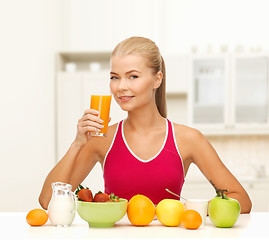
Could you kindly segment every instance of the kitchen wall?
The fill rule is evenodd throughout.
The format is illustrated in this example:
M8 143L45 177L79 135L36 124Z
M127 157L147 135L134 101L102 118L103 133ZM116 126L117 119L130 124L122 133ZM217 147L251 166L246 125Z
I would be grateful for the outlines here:
M91 0L66 0L64 11L64 48L72 50L110 50L120 41L129 36L139 35L152 38L160 47L163 52L174 53L189 52L192 47L196 47L199 53L208 51L215 52L219 52L221 47L226 47L228 51L241 50L247 51L262 50L268 49L269 36L263 26L269 21L269 17L267 9L267 0L239 0L235 1L231 0L204 0L200 1L194 0L139 0L135 1L129 0L101 0L97 1Z
M187 1L183 0L167 0L163 9L170 13L165 16L162 32L165 37L165 42L164 46L170 52L181 51L185 51L194 46L198 46L198 52L216 52L220 51L220 47L226 45L229 51L237 50L252 51L260 46L263 49L268 49L268 44L269 36L264 30L263 26L269 19L268 12L266 6L269 1L263 0L259 0L255 1L251 0L228 0L224 1L220 0L204 0L200 1L192 0Z
M0 174L0 190L1 194L0 205L0 211L26 211L39 206L37 201L40 190L46 175L56 162L55 149L55 53L62 50L71 51L111 51L114 45L128 36L139 35L152 38L164 53L188 53L194 50L199 53L218 52L222 46L231 51L269 51L269 35L264 27L269 20L267 0L205 0L201 1L189 0L98 0L23 0L10 0L0 2L0 54L1 105L0 132L0 158L1 163ZM256 175L253 164L259 167L265 165L268 173L268 136L223 136L209 138L225 163L236 176ZM183 123L187 123L187 115L186 98L183 97L179 102L175 99L170 98L169 102L170 106L169 110L171 119L179 119ZM194 178L200 175L192 171L189 176Z
M268 159L269 155L269 150L268 146L269 140L269 136L259 136L255 135L253 136L226 136L210 137L208 138L214 146L217 151L227 166L233 171L236 176L240 176L242 178L252 177L255 178L261 178L269 175L269 163Z
M1 163L0 172L0 211L28 211L35 207L39 207L38 198L44 179L55 162L55 87L55 73L54 64L55 52L61 45L62 18L61 16L63 1L44 0L11 0L0 2L0 79L1 83L0 92L0 159Z

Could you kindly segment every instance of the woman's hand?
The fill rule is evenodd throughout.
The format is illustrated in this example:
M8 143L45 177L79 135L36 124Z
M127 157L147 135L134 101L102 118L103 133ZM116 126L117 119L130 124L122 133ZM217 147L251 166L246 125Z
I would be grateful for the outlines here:
M84 146L92 137L90 134L90 132L96 132L96 133L100 132L103 127L103 125L100 125L104 122L98 116L99 112L93 109L86 109L82 117L78 120L77 129L77 133L76 138L74 142L75 142L81 146Z

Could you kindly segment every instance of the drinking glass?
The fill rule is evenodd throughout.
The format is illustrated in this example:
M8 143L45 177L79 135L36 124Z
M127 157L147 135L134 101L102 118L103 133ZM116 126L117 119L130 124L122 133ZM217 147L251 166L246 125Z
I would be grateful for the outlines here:
M104 126L101 130L101 131L97 133L95 132L91 132L89 133L93 136L106 136L107 134L108 125L109 121L109 117L111 102L112 94L111 96L110 92L95 92L97 93L93 93L90 97L90 108L93 109L97 110L99 112L98 117L103 121L102 125Z

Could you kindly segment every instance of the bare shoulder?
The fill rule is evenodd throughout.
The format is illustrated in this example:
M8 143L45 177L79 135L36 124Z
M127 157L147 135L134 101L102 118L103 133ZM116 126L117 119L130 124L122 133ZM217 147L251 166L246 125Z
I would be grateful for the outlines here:
M173 123L176 143L179 150L184 161L188 164L195 161L194 155L195 155L199 154L201 150L207 148L208 142L205 136L198 130L185 125Z
M198 130L194 128L181 124L173 123L174 128L175 132L175 136L177 140L184 140L193 142L194 141L200 141L203 139L205 139L205 136Z

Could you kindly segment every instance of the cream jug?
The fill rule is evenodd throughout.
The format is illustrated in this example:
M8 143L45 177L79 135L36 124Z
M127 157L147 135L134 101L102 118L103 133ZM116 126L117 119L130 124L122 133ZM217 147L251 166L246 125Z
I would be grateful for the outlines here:
M71 191L72 186L70 184L59 182L54 182L56 183L52 183L52 187L53 191L51 200L48 207L48 214L50 222L54 225L59 226L70 226L72 223L74 219L76 212L75 194Z

